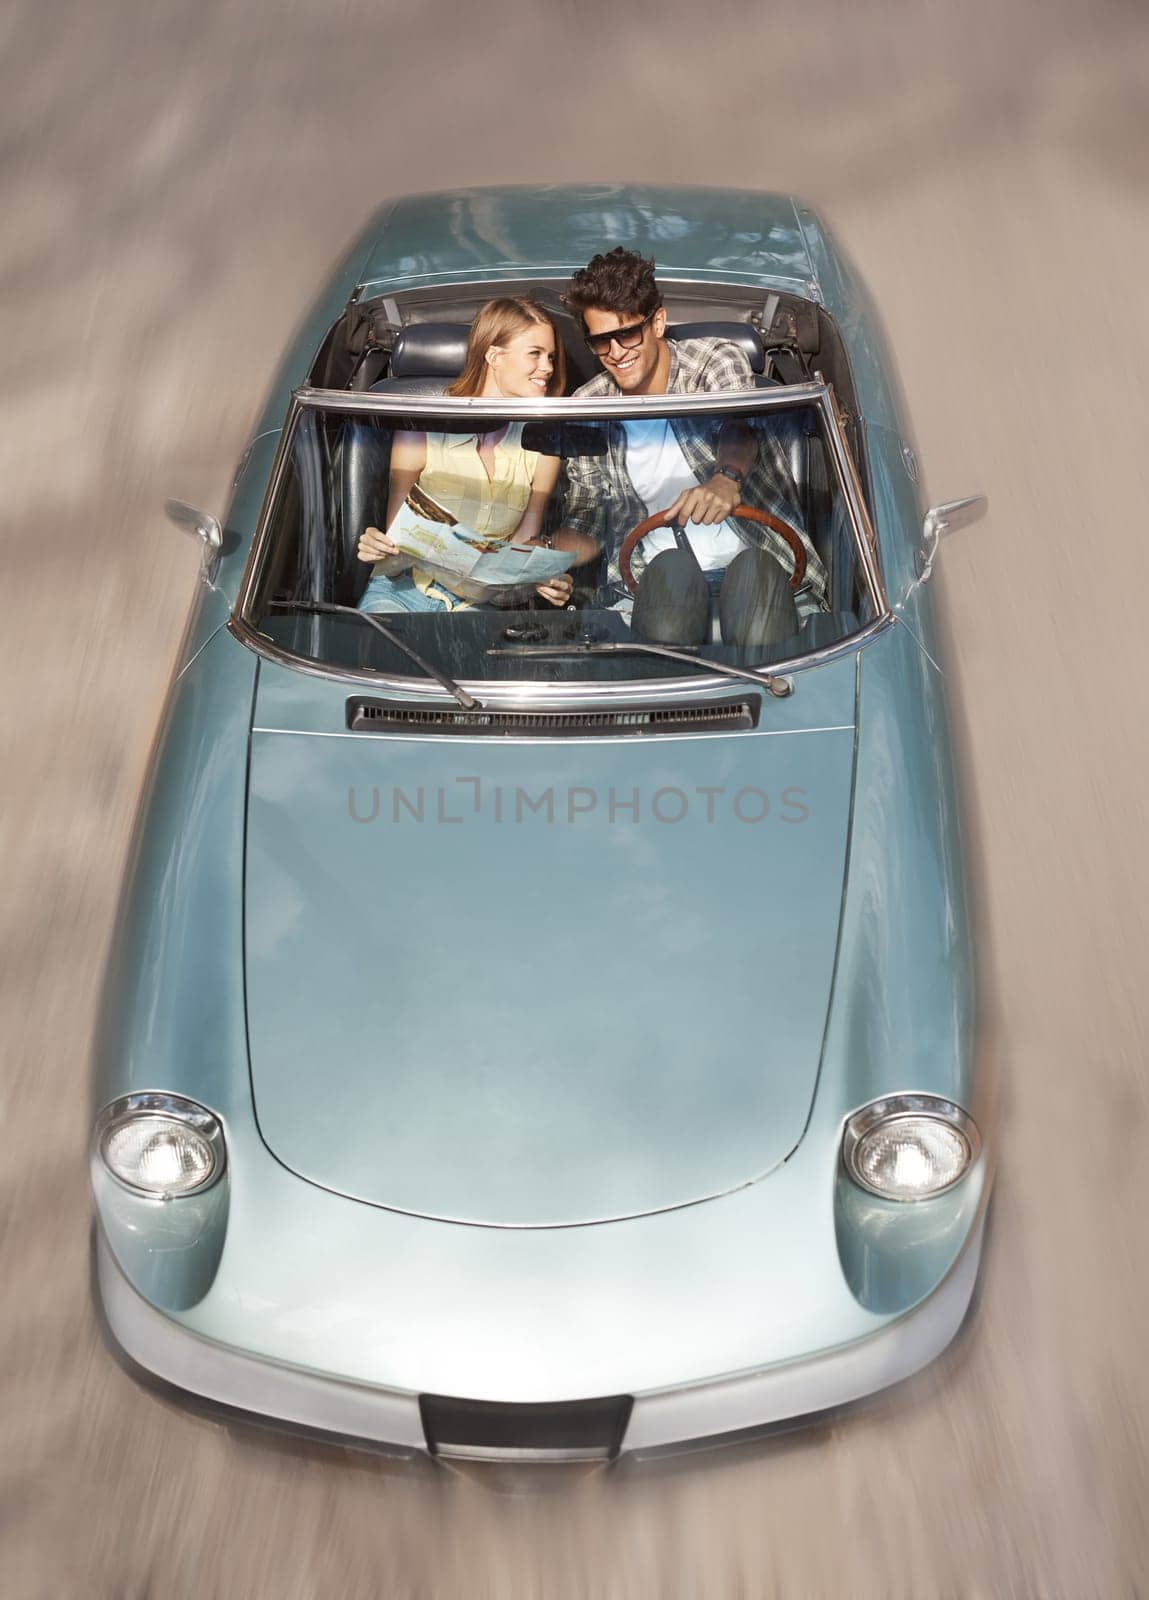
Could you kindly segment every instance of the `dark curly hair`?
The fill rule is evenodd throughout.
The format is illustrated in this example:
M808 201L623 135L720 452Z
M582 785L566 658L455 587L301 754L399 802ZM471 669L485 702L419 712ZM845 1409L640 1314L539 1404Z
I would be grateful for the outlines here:
M655 262L619 245L607 253L595 255L588 264L574 274L563 300L570 311L582 318L587 309L595 308L612 312L619 316L649 317L662 306L662 298L655 282Z

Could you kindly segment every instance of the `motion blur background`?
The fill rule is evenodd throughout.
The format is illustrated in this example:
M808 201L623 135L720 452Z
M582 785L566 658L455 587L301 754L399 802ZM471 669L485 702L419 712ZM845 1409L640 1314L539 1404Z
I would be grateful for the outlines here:
M1135 0L487 0L10 0L0 16L0 472L5 608L3 859L2 1453L3 1593L24 1597L443 1596L1126 1596L1147 1580L1145 1370L1147 808L1144 804L1149 366L1149 6ZM232 471L285 338L321 276L376 202L396 192L480 182L629 178L792 189L823 207L884 307L933 500L987 490L991 519L946 543L940 570L978 899L987 1054L1003 1071L1002 1169L982 1299L974 1324L943 1363L876 1404L808 1434L653 1475L529 1498L390 1474L365 1459L227 1434L144 1395L112 1363L98 1339L87 1290L86 1051L122 857L152 729L196 575L198 551L161 519L165 494L223 512Z

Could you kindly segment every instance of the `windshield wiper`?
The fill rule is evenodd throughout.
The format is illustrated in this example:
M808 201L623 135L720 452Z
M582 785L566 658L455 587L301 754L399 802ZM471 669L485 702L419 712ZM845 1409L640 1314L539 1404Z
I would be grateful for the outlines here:
M278 601L272 600L268 609L286 610L350 616L370 625L391 644L452 695L465 710L481 709L481 703L439 668L425 658L374 614L360 611L353 607L330 603L298 600Z
M662 645L633 640L625 641L524 644L490 648L486 654L501 656L587 656L613 654L640 654L682 662L704 671L751 682L777 698L785 698L793 692L793 685L789 679L773 675L764 676L756 671L702 658L696 654Z

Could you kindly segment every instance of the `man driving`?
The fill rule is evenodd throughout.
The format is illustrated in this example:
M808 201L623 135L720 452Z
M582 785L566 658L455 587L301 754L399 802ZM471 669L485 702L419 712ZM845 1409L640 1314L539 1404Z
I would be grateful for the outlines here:
M632 419L606 425L606 452L567 458L563 526L553 538L558 547L585 549L589 541L607 550L608 581L620 604L626 604L618 553L625 532L664 508L672 525L648 533L640 548L642 567L631 622L642 637L671 644L701 644L710 634L710 599L716 600L724 641L751 647L772 643L796 631L806 616L825 608L826 571L797 518L798 498L783 439L787 423L780 417L767 431L730 418L716 431L713 418ZM581 319L586 342L605 370L576 391L580 397L633 396L746 390L755 386L748 358L736 343L716 337L671 341L665 337L667 318L650 259L621 247L596 256L572 278L564 303ZM796 593L789 587L795 559L785 539L773 529L732 514L743 502L795 526L806 549L806 573Z

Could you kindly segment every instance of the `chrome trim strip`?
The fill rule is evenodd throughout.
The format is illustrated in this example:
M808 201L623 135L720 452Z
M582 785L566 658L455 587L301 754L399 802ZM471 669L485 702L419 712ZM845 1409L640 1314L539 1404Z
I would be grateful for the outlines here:
M652 410L668 415L790 409L796 403L822 405L832 391L823 380L774 388L705 393L594 397L543 397L514 400L477 397L412 395L392 392L354 391L301 387L292 392L293 406L332 412L397 414L408 416L476 415L515 420L545 418L556 421L587 417L613 420L640 416ZM827 415L836 427L838 418L832 411Z
M906 629L916 645L930 665L940 676L945 677L945 672L939 663L927 649L917 631L908 620L904 612L904 602L899 601L894 609L896 622Z
M878 560L878 543L865 499L857 466L847 446L844 424L832 387L826 385L826 397L834 424L828 431L836 473L840 487L852 512L856 544L875 611L882 612L889 609L882 585ZM859 527L862 533L861 539L857 538Z
M246 469L251 456L257 444L265 438L273 436L281 431L280 425L273 428L264 429L257 433L250 439L237 464L232 484L233 493L237 487Z
M609 1449L518 1448L441 1444L435 1445L434 1456L447 1460L465 1460L491 1463L548 1465L574 1463L607 1462L612 1458Z
M301 417L308 408L348 413L415 416L452 414L524 419L543 417L556 421L588 416L625 419L655 408L667 416L786 409L796 402L815 404L823 416L836 474L850 513L856 548L876 614L873 621L848 638L805 655L762 666L763 676L782 676L824 664L858 650L895 620L876 564L877 543L856 468L847 446L832 386L821 380L772 390L557 401L550 398L506 402L480 398L408 396L301 388L294 392L269 479L235 607L227 625L234 637L253 652L289 669L343 683L358 683L442 701L451 699L437 684L408 677L395 678L370 671L339 668L285 650L256 629L248 616L270 539L271 517ZM561 706L576 698L659 697L686 691L688 680L680 677L607 684L480 679L463 681L460 686L481 696L486 707L504 709L513 704L535 709L541 702ZM694 680L694 693L727 689L729 679L718 676Z
M180 667L175 676L175 681L179 680L194 664L207 647L226 626L226 622L220 622L203 641L187 661Z
M256 525L251 547L229 625L243 618L251 601L269 537L271 510L276 503L302 412L293 395L286 421L282 429Z
M433 730L404 732L330 731L274 727L252 726L252 734L301 736L306 737L416 741L421 744L431 739L457 744L468 739L468 734L437 734ZM796 728L718 730L718 736L726 737L773 736L795 736L833 732L854 732L856 725L852 724ZM642 734L643 742L675 740L697 741L716 737L716 732L706 733ZM617 745L621 736L616 734L608 738L571 734L580 745ZM499 734L497 741L500 746L540 742L525 732L515 735ZM490 744L491 738L477 731L474 738ZM554 735L548 737L548 742L555 743Z
M361 298L380 298L385 292L413 296L422 287L441 288L444 284L459 289L461 296L471 287L497 282L506 284L506 293L526 292L533 285L565 281L586 263L573 260L569 265L551 264L542 267L523 262L508 262L477 269L461 280L457 269L398 276L372 278L361 283L355 293ZM659 271L658 282L663 294L676 288L721 288L725 286L735 290L779 290L816 304L824 304L821 288L812 278L748 271L731 276L729 269L715 268L715 276L671 278ZM375 290L375 294L368 296L367 290Z

